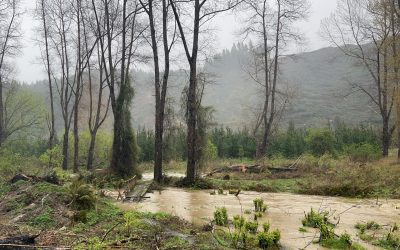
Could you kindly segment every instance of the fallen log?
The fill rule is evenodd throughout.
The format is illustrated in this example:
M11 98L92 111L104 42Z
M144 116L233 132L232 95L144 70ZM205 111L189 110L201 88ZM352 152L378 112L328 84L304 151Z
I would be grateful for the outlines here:
M21 236L16 236L3 239L0 239L0 244L14 244L27 245L31 245L35 244L35 239L40 235L23 235Z
M46 182L57 185L60 185L60 181L58 177L54 174L49 175L42 177L27 175L19 173L20 174L16 174L9 182L9 183L13 184L19 181L23 181L40 182Z
M44 250L68 250L73 249L70 247L63 247L45 246L40 246L28 245L10 244L0 244L0 249L5 250L39 250L37 249Z

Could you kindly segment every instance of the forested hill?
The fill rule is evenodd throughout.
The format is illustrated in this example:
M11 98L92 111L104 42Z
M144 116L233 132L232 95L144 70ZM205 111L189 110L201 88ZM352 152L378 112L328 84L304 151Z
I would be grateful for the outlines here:
M281 120L282 127L293 120L296 126L317 127L327 126L329 120L340 119L349 124L357 125L361 123L379 124L379 116L374 107L366 95L351 89L351 83L367 85L371 82L367 72L355 61L345 56L336 48L324 48L316 51L287 56L281 59L279 84L281 91L288 89L292 96L291 100ZM206 63L205 69L209 73L211 84L207 85L203 101L204 105L213 106L215 122L221 125L239 128L253 122L255 107L259 106L259 99L262 92L259 85L252 81L246 72L249 55L247 46L237 45L230 50L225 50ZM133 124L137 127L153 128L154 114L154 93L152 79L153 74L149 72L138 71L133 73L135 92L133 107ZM187 74L182 71L172 71L168 95L179 120L181 95L183 87L187 80ZM37 91L47 93L47 88L38 84L33 87ZM57 120L62 121L61 117Z
M379 116L369 98L365 94L351 90L351 83L368 85L371 81L367 72L355 61L343 55L338 48L324 48L316 51L289 56L283 58L280 70L281 77L279 82L283 91L288 86L293 97L282 119L283 126L289 121L294 121L297 126L326 126L329 120L340 119L347 123L357 125L361 123L379 123ZM253 109L259 104L260 86L251 80L246 71L246 65L249 55L247 47L238 45L215 56L213 60L206 64L206 71L210 73L213 83L207 86L203 104L215 107L215 121L219 124L234 127L240 127L253 121ZM141 123L152 127L153 113L153 89L151 81L152 74L137 73L136 78L137 82L134 110L136 119L135 123ZM184 73L174 72L169 94L176 102L180 101L181 90L186 78Z

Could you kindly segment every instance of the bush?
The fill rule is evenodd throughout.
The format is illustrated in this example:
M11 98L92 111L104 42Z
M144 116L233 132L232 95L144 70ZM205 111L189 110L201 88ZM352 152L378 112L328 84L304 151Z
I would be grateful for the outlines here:
M334 148L336 141L336 140L333 133L329 130L311 130L307 136L306 137L306 141L309 149L311 153L315 156L321 156L325 154L333 154L334 152Z
M236 215L238 216L234 216L233 224L234 224L235 229L240 230L245 224L245 220L242 216Z
M317 212L315 212L312 208L311 211L309 213L305 214L305 216L302 221L302 225L306 227L318 228L323 224L327 224L328 222L328 213L326 212L321 212L323 213Z
M280 232L279 230L275 230L271 232L263 232L258 234L258 239L259 247L265 249L266 249L272 246L277 246L279 243L281 236Z
M267 206L268 205L264 204L264 200L260 198L256 198L258 199L254 199L253 201L255 208L255 212L262 212L262 213L266 212L267 208Z
M246 231L250 232L248 233L256 234L258 230L258 222L256 221L250 222L252 221L248 221L245 223L245 227Z
M361 143L363 144L352 144L346 147L345 148L345 152L349 157L351 161L356 162L365 162L378 160L381 156L381 151L379 147L379 146L366 143Z
M214 213L214 219L217 225L220 226L226 226L228 223L228 218L227 209L224 207L220 208L217 208L215 212Z
M95 193L91 186L85 183L81 180L74 180L67 188L67 193L71 201L71 205L78 210L88 210L94 208L96 200Z
M50 168L61 168L61 167L63 160L63 156L62 149L60 145L57 145L51 149L46 150L39 158L39 159L41 162L43 164L49 167Z

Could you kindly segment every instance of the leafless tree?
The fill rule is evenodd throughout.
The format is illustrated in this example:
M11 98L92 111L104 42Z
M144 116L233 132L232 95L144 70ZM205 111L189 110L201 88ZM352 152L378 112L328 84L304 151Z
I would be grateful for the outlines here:
M69 147L69 134L72 121L76 113L76 109L79 102L81 92L80 89L82 70L82 56L80 52L81 45L77 46L81 34L78 32L76 12L77 8L72 1L55 0L47 2L45 10L47 14L47 31L48 38L51 43L49 46L52 60L52 68L47 68L51 73L52 81L55 85L60 99L64 128L63 143L63 161L62 165L63 169L68 169ZM77 162L74 161L74 171L77 171Z
M354 89L360 91L368 96L378 109L382 120L382 141L383 155L388 156L391 138L396 126L391 124L391 119L393 114L395 86L391 80L389 59L392 53L390 43L392 31L391 18L391 2L384 0L380 1L358 0L339 0L336 12L322 22L322 30L325 38L338 48L346 55L357 60L366 70L370 76L370 80L362 83L356 82L351 83Z
M53 87L50 58L49 37L48 35L49 29L47 22L46 4L46 0L38 0L36 8L36 14L41 22L42 27L40 29L42 32L44 47L42 53L42 57L46 70L49 90L50 104L50 120L48 124L49 134L49 140L48 145L51 150L57 141L57 137L55 123L54 102Z
M307 0L277 0L273 1L263 0L245 0L244 9L246 14L245 25L242 32L245 37L249 37L253 36L260 40L260 45L251 48L252 56L251 61L246 70L251 79L260 85L263 89L264 97L261 112L259 112L254 130L254 134L258 134L261 129L262 140L258 143L257 156L262 158L266 154L274 125L277 119L286 106L288 101L288 94L283 94L283 87L279 92L278 80L279 82L279 61L288 43L292 41L298 42L301 36L293 30L293 23L306 17L309 8L309 4ZM280 102L278 98L283 98Z
M231 10L240 4L243 0L189 0L185 1L175 0L169 0L171 6L174 14L175 19L188 63L189 69L189 81L187 107L188 112L187 123L187 153L188 157L187 168L187 179L188 183L193 183L196 178L196 170L199 158L196 154L198 145L197 144L196 126L198 118L197 101L197 77L199 49L199 36L204 25L215 17L217 14ZM189 25L193 27L189 29L185 27L189 26Z
M107 87L104 68L104 61L103 59L104 53L102 53L100 44L104 42L106 37L102 36L97 39L101 39L101 42L96 42L96 56L94 65L89 64L87 68L87 75L86 77L88 82L87 86L89 99L89 108L88 124L90 135L91 136L87 158L87 162L86 166L88 170L93 170L94 158L94 152L96 141L97 132L104 123L109 114L110 102L110 97L105 90ZM88 45L85 41L85 49L88 50ZM94 27L96 26L95 22L90 26ZM96 28L92 31L96 34ZM84 33L89 32L85 29Z
M170 55L172 47L176 39L176 24L174 30L169 29L169 16L170 8L168 0L162 0L161 4L157 1L149 0L147 2L140 0L141 5L147 14L149 19L150 41L149 43L151 47L153 55L155 98L155 129L154 162L154 180L161 183L163 175L163 153L164 143L163 139L164 133L164 128L165 110L168 84L170 69ZM162 44L164 59L164 66L161 80L161 74L159 46L159 36L157 30L158 28L157 24L160 20L161 19L161 29ZM159 15L161 18L155 18Z
M36 97L30 93L26 90L24 90L20 84L14 81L12 81L3 85L5 91L4 92L3 114L4 119L3 128L3 140L4 142L13 135L28 129L33 129L38 128L42 125L44 112L43 110L43 106L39 98Z
M7 64L8 64L8 59L13 57L19 52L20 48L19 40L21 36L20 29L20 24L22 13L21 11L20 0L5 0L0 2L0 146L4 143L6 136L5 126L6 124L4 111L5 107L3 98L4 92L4 86L8 80L8 74L10 73L10 69Z

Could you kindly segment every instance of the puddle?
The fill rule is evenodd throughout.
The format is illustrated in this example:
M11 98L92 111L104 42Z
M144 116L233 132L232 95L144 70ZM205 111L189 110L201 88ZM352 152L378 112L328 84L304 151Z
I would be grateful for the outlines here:
M312 208L316 210L322 209L329 211L336 216L336 221L340 219L338 226L335 230L337 234L348 232L356 242L360 243L370 249L379 249L367 245L356 237L357 233L353 226L358 222L365 222L373 220L383 225L396 223L400 221L400 210L396 208L400 206L400 200L381 200L377 206L376 200L362 199L351 199L332 197L313 196L284 193L269 193L243 192L239 195L239 199L232 195L210 195L210 191L203 190L199 191L188 190L173 188L169 188L165 190L146 195L150 198L138 204L132 203L119 203L120 207L125 210L136 209L140 211L151 212L157 212L162 211L178 216L198 225L202 225L211 221L213 217L213 213L216 207L225 206L228 210L229 217L243 213L248 209L253 209L253 199L262 197L268 205L268 210L264 217L259 219L260 225L264 222L269 221L272 229L278 228L282 234L281 242L284 249L295 249L304 248L313 238L319 236L311 229L306 233L299 232L299 227L301 227L301 220L304 216L304 212L308 212ZM312 244L306 249L323 249L317 245ZM251 219L253 215L243 215Z

